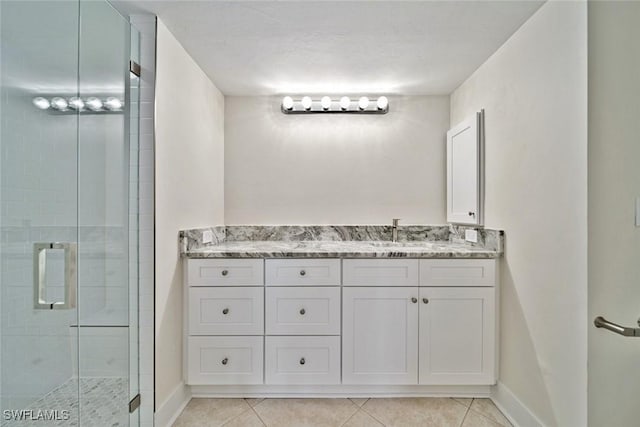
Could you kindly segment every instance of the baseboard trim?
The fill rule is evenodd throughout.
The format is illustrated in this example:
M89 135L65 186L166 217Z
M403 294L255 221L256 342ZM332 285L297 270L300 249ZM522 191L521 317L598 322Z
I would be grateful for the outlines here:
M522 403L511 390L499 381L492 389L490 398L498 408L509 420L515 427L546 427L527 406Z
M191 392L193 397L240 397L263 398L272 397L287 398L292 397L309 398L378 397L489 397L491 392L490 386L408 386L388 385L384 386L368 385L347 385L342 384L338 385L258 385L191 385Z
M157 427L171 427L178 417L182 412L191 399L192 396L190 387L186 386L182 381L159 407L154 416L154 425Z

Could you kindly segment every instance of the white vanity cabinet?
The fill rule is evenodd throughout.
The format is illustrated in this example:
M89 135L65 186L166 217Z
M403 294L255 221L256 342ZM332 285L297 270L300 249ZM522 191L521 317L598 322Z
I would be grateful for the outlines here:
M460 386L470 394L474 387L488 387L496 382L497 290L497 259L419 259L399 258L309 259L248 259L186 259L185 264L185 382L204 393L202 386L235 386L234 393L259 394L323 393L362 394L374 387L377 393L446 393L449 387ZM215 393L224 394L226 389L220 387Z
M343 384L418 384L418 317L419 311L417 287L344 287L343 292Z
M495 383L496 319L495 310L496 260L455 259L387 260L379 266L387 271L403 271L407 274L388 274L386 282L382 283L376 278L370 286L360 277L354 279L363 268L367 271L375 266L375 260L354 260L343 260L344 285L343 290L343 384L355 384L486 385ZM420 274L411 274L414 268L419 268Z
M264 261L260 259L188 259L185 266L185 357L185 383L193 385L263 384L264 324Z

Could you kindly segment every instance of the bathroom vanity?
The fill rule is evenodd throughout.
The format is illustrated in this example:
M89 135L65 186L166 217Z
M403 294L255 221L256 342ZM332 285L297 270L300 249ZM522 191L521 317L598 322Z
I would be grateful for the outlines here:
M185 310L184 375L194 395L291 396L329 395L487 395L489 386L496 383L497 350L498 260L501 254L501 232L495 240L500 247L474 246L444 240L444 232L436 234L441 240L413 240L394 243L378 240L229 240L225 237L210 245L202 246L191 232L191 240L183 235Z

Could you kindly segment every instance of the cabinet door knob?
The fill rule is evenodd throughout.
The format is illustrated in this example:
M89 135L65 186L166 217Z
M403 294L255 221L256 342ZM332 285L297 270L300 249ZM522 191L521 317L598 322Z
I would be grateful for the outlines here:
M468 215L471 216L475 216L475 212L470 212L472 211L468 212Z
M227 315L229 313L229 309L228 308L224 308L226 309L223 309L222 313L225 315Z
M227 271L229 270L224 269L226 270L222 270L221 274L223 275L221 276L227 276L229 272Z
M417 303L418 300L416 299L418 298L412 297L411 300L412 303Z
M299 363L302 365L304 365L306 363L305 358L301 358Z
M301 315L305 315L306 311L303 307L302 310L301 308L299 312L300 314Z
M430 301L426 298L423 298L422 300L424 304L428 304L429 302Z
M304 276L306 275L306 271L305 270L301 270L299 274L301 275L299 276Z
M224 358L221 362L223 365L227 365L228 361L228 358Z

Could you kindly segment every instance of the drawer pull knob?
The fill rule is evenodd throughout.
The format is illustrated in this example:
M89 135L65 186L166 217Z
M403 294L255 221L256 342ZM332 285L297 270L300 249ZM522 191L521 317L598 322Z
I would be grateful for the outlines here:
M228 361L228 358L224 358L221 363L224 365L227 365Z
M301 314L299 315L305 315L306 311L304 308L302 308L299 313Z
M470 211L469 213L468 211L468 215L471 216L475 216L475 213Z
M299 365L304 365L306 363L305 358L301 358L299 363L301 364Z
M301 275L299 276L304 276L306 275L306 271L305 270L301 270L299 274Z
M227 315L229 313L229 309L228 308L224 308L226 309L223 309L222 313L225 315Z
M411 299L412 303L417 303L417 298L413 297Z
M227 271L229 270L224 269L226 270L222 270L221 274L223 275L221 276L227 276L229 272Z
M429 302L430 301L426 298L423 298L422 300L424 304L428 304Z

